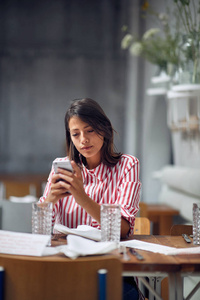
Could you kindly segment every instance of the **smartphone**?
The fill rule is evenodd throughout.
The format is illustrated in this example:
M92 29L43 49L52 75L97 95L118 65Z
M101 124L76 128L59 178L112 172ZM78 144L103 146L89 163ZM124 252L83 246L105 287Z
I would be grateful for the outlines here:
M73 170L70 160L68 159L69 160L61 161L57 161L53 162L53 166L56 174L57 172L58 174L58 170L56 169L61 168L67 170L71 172L73 172Z

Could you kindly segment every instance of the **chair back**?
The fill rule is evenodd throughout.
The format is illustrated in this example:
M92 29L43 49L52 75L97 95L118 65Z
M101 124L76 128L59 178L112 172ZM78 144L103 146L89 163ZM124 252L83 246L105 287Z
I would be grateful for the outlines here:
M148 215L147 209L148 207L147 203L143 202L140 202L139 205L139 209L140 207L139 213L140 217L147 217Z
M98 269L107 269L107 300L122 300L122 263L118 258L112 255L84 257L73 260L62 256L38 257L19 256L0 254L0 264L5 270L4 300L53 300L57 299L62 300L70 299L77 300L98 300Z
M0 207L2 212L0 218L0 229L9 231L22 232L31 233L32 231L32 225L31 221L32 215L32 203L17 203L6 200L1 200L0 203Z
M36 185L29 182L11 181L12 180L6 181L6 180L1 182L1 189L3 190L2 194L4 199L9 199L10 196L21 197L28 195L36 196L37 192L37 188Z
M185 234L183 233L190 235L193 233L193 227L192 225L176 224L177 225L173 225L170 230L170 235L175 236Z
M150 235L150 220L148 218L144 217L136 217L135 219L134 232L134 236L135 234L146 235Z

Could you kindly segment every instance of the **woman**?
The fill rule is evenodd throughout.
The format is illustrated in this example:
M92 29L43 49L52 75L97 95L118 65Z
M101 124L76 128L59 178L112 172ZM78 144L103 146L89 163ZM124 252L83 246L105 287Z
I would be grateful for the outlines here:
M139 178L139 163L138 159L132 156L114 152L113 136L114 132L111 123L98 103L91 99L87 98L73 101L66 113L65 120L66 138L68 158L70 158L74 173L60 168L57 175L52 167L43 196L40 200L54 203L53 214L53 223L60 223L68 227L72 228L82 224L100 228L100 205L103 203L116 203L121 205L121 237L124 238L133 233L135 217L138 211L141 185ZM123 287L123 299L138 299L139 293L133 277L125 277ZM68 159L66 158L58 158L54 161L62 161Z
M87 98L83 99L74 100L66 113L65 122L67 150L74 172L70 172L63 169L59 169L59 173L55 174L54 169L52 168L44 194L40 201L53 202L54 206L53 213L53 223L57 222L72 228L82 224L90 225L95 227L100 228L100 205L103 203L117 203L121 205L121 237L124 238L133 233L135 217L139 208L139 201L141 184L139 180L139 163L138 159L132 156L114 152L113 140L113 129L111 123L98 103L91 99ZM66 158L59 158L55 160L66 160Z

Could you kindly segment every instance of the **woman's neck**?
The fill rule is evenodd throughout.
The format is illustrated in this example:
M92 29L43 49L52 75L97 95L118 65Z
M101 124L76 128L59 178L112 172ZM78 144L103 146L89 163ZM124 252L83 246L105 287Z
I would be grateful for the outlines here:
M98 159L87 158L86 161L87 165L86 165L89 170L96 168L101 162L101 159L100 158Z

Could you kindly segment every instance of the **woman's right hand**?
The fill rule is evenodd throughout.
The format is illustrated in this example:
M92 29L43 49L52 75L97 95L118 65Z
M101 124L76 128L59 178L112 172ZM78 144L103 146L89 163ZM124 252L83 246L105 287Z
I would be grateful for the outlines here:
M66 197L67 193L68 195L70 194L60 183L61 178L60 178L59 174L54 174L52 177L51 184L51 188L49 194L47 196L45 201L48 202L52 202L54 204L60 199Z

